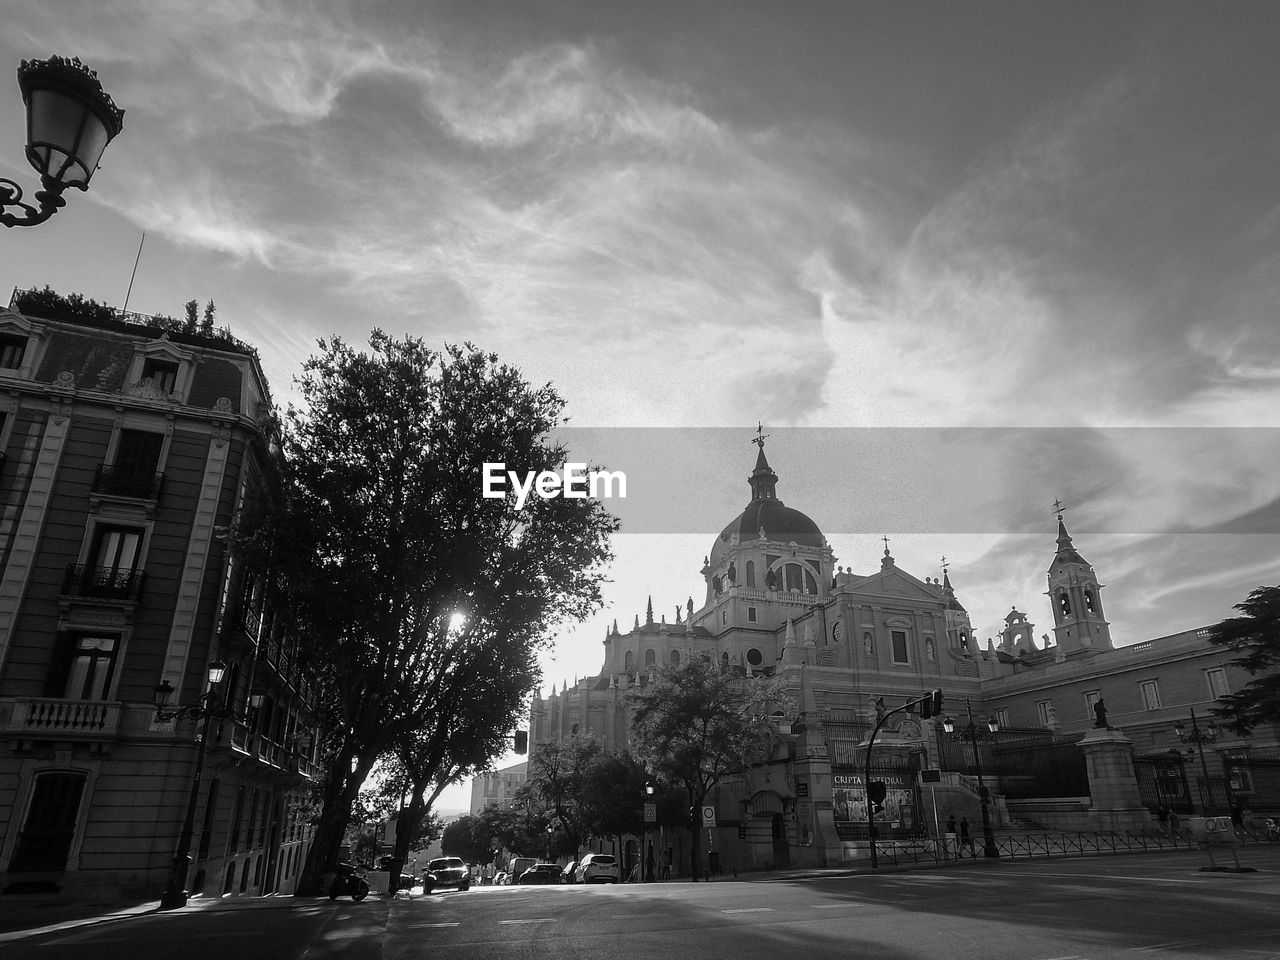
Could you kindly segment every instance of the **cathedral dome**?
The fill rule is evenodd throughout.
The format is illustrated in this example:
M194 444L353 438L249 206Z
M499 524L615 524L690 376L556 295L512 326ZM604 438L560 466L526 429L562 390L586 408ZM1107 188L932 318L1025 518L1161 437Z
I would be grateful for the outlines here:
M712 548L710 558L712 565L725 553L735 534L740 542L758 540L762 529L767 539L784 543L793 542L803 546L823 547L825 539L817 524L801 511L785 506L776 496L777 476L769 465L761 445L755 468L749 480L752 490L752 499L743 512L723 529Z

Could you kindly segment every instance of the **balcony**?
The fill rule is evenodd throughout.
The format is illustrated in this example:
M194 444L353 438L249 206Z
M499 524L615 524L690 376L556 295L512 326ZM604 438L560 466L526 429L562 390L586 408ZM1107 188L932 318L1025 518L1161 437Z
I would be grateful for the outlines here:
M0 707L0 732L26 737L41 737L46 736L77 740L106 740L117 737L123 706L118 702L76 700L57 698L18 698L7 702L14 705L8 721L4 721L4 711Z
M62 592L66 596L136 602L139 598L146 575L141 571L88 566L79 564L72 564L67 566Z
M91 492L95 493L151 500L158 500L162 491L165 474L143 471L117 465L108 465L104 463L97 467Z

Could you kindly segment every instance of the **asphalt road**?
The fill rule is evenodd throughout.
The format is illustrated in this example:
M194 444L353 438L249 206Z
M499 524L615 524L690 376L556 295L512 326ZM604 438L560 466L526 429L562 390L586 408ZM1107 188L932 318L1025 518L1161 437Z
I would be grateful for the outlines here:
M852 957L873 960L1138 960L1145 958L1280 960L1280 848L1246 848L1241 861L1259 868L1259 873L1202 873L1203 855L1190 853L1026 862L979 862L938 869L780 880L592 887L502 887L364 902L313 900L224 901L182 912L149 915L89 928L43 935L3 944L3 959L128 957L132 960L286 960L447 958L451 960L684 960L729 957L739 960Z

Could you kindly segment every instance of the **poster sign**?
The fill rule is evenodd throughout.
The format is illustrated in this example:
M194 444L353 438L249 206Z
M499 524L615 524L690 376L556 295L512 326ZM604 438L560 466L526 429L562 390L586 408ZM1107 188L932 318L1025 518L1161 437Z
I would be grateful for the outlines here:
M644 805L644 821L647 823L651 823L656 822L656 803L650 802L646 802Z
M701 818L702 826L710 828L716 826L716 815L714 806L703 806L701 809Z

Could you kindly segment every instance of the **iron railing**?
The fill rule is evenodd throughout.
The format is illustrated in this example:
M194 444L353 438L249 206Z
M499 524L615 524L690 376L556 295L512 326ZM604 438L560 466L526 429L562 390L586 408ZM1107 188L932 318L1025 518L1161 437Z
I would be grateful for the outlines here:
M1130 853L1141 853L1199 849L1200 845L1184 833L1174 836L1153 832L1101 832L1097 833L1057 833L997 835L995 841L1002 859L1015 860L1062 858ZM876 843L880 861L891 865L947 862L983 858L982 845L975 842L971 848L955 840L919 839L915 840L887 840ZM1239 843L1255 845L1270 842L1264 831L1237 828L1235 832Z
M105 567L96 567L78 564L69 564L66 570L62 591L64 595L92 598L135 601L139 598L146 577L142 571Z

